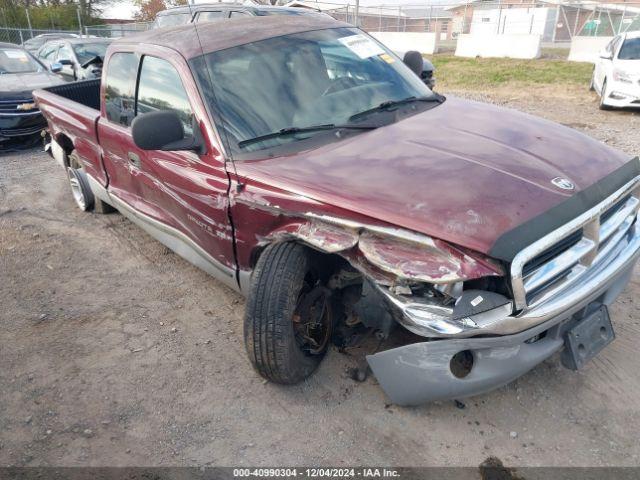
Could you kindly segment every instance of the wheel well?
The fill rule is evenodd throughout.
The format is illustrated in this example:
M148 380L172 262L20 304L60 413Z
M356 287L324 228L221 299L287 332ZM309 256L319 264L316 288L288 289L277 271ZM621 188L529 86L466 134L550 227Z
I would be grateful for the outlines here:
M69 161L68 157L74 149L73 143L69 137L64 134L59 134L56 138L56 142L61 146L66 154L64 160L65 167L69 167Z
M313 247L304 242L291 240L293 243L297 243L306 247L314 253L314 263L318 266L322 273L328 279L332 274L349 267L350 263L341 256L337 254L324 252ZM254 269L260 257L264 251L269 245L262 245L257 247L251 252L250 261L251 268Z

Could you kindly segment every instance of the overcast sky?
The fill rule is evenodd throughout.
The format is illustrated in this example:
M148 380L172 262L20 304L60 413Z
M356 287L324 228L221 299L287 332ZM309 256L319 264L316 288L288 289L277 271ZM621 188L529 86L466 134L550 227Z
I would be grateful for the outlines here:
M402 5L425 6L430 4L445 3L455 3L455 0L426 0L422 2L418 0L360 0L360 5L370 6L375 5ZM131 1L127 0L124 0L114 4L110 8L105 9L104 16L106 18L131 19L135 11ZM345 4L349 3L353 5L355 4L355 0L319 0L337 4L340 3ZM196 0L195 3L204 3L204 2Z

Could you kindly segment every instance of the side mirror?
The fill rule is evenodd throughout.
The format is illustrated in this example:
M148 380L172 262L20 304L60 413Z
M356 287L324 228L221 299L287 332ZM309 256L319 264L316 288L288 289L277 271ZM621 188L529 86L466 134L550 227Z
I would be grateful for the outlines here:
M425 84L432 90L435 86L436 81L434 76L435 68L431 61L425 59L423 65L423 69L421 73L420 77Z
M609 60L613 59L613 54L609 52L605 49L600 52L599 56L601 59L605 59Z
M205 147L204 140L198 126L194 125L194 135L191 137L184 138L184 127L177 113L171 110L166 110L147 113L137 116L132 123L132 135L135 145L144 150L159 150L170 151L193 150L201 154L205 154Z
M58 73L62 71L63 67L63 65L57 62L50 64L50 71L53 73Z
M55 62L63 66L72 66L73 64L72 60L68 59L60 59Z
M404 54L403 61L416 75L420 76L423 70L424 61L422 56L420 52L414 51L409 51Z

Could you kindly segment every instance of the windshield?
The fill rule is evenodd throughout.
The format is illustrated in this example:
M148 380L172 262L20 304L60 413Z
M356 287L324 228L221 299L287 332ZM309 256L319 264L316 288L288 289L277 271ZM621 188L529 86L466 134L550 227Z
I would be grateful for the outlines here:
M625 60L640 60L640 37L636 38L630 39L626 39L622 46L618 55L618 59Z
M386 49L356 28L337 28L281 36L239 46L205 55L204 61L211 74L216 105L211 108L221 117L215 120L226 134L228 146L235 154L275 147L300 140L300 136L285 135L260 142L245 142L283 129L302 128L317 125L340 125L352 122L352 117L386 102L404 100L410 97L422 98L434 95L412 71Z
M179 14L173 14L161 15L157 16L155 22L157 28L169 27L173 26L177 26L189 23L191 19L191 13L183 13Z
M81 65L92 59L96 57L104 58L109 43L87 43L85 44L78 44L72 45L79 62Z
M31 73L44 71L43 70L42 66L25 51L17 48L4 48L0 50L0 74Z

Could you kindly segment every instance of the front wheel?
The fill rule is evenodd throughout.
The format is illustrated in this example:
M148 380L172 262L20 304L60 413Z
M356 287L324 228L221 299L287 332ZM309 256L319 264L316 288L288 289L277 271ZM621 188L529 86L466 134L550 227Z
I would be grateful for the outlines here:
M607 81L605 78L603 81L602 88L600 94L600 100L599 109L602 110L611 110L612 107L609 106L604 103L606 98L607 98Z
M324 356L332 333L333 319L331 304L331 292L325 285L313 262L314 252L307 247L294 243L279 243L270 246L263 252L255 268L246 308L244 324L244 337L246 350L250 360L257 372L266 379L279 384L296 384L312 374Z

